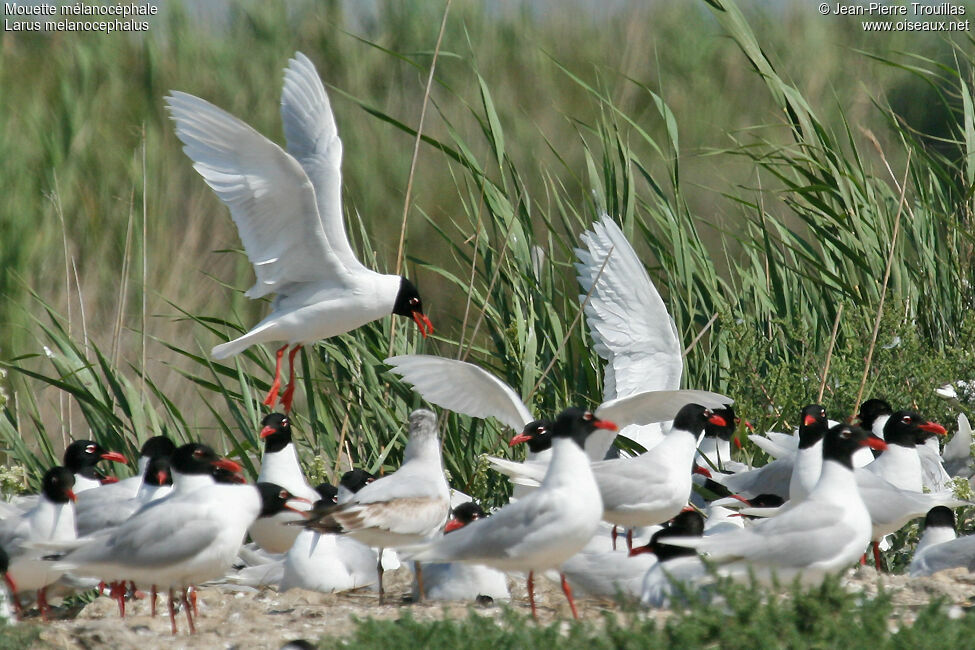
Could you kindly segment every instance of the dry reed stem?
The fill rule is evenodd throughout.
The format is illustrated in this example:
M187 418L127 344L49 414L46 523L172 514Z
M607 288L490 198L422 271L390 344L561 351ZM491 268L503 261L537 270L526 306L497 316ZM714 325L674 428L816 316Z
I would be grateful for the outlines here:
M817 403L821 403L823 398L824 393L832 356L834 349L838 333L838 328L843 310L844 305L840 303L834 322L831 334L831 338L825 361L820 385L817 397Z
M697 334L688 346L682 352L681 356L686 357L693 349L700 340L709 330L717 320L719 313L715 312L703 328Z

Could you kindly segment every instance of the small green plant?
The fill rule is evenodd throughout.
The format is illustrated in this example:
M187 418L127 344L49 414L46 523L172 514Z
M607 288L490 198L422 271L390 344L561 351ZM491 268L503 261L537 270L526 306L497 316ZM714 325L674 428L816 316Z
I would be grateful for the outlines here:
M360 620L353 635L341 641L322 640L322 647L388 648L393 647L457 648L538 647L580 648L690 648L709 647L732 648L849 648L960 647L975 630L975 621L970 617L948 617L945 604L935 601L915 611L898 610L884 591L871 599L847 592L835 577L812 589L795 587L775 590L723 581L717 586L716 597L711 603L700 602L661 620L631 609L619 614L607 611L599 621L537 624L525 615L508 609L499 619L472 612L464 619L418 622L408 614L394 621Z
M22 623L15 625L11 625L4 622L0 622L0 650L20 650L31 647L38 641L43 628L36 625Z

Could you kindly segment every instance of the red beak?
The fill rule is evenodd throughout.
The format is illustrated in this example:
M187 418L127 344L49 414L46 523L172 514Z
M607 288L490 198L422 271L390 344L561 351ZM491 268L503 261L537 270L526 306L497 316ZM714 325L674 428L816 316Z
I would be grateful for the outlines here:
M748 500L742 496L737 494L732 494L731 497L738 500L747 505L750 506L752 505L749 500Z
M618 426L614 423L610 421L606 420L594 420L592 423L595 428L615 431L618 430Z
M519 444L525 443L531 440L533 437L524 433L520 433L512 438L509 442L509 447L513 447Z
M455 517L447 522L443 533L448 533L458 529L462 528L466 525Z
M116 462L127 463L126 459L121 453L113 451L108 452L104 453L100 456L101 459Z
M413 319L424 338L433 333L435 331L431 321L426 315L419 311L412 311L412 317Z
M746 420L745 422L745 426L747 430L751 431L755 430L754 426L751 422Z
M105 476L100 478L100 484L105 485L116 483L120 480L116 476Z
M261 431L259 435L260 438L263 439L269 436L275 434L276 430L270 426L265 426Z
M878 451L883 451L887 449L887 444L881 439L875 436L869 436L862 444L871 448Z
M76 502L77 498L75 494L72 490L66 490L66 495L72 502Z
M222 458L212 463L213 466L219 468L224 469L233 473L238 473L242 471L242 466L230 459Z
M736 434L733 438L733 440L735 445L738 449L742 449L743 445L740 439Z
M706 468L695 464L693 468L692 473L702 475L708 478L712 478L711 472Z
M306 518L308 517L308 512L300 510L291 506L286 503L284 509L292 511L297 513L301 515ZM301 497L293 496L288 499L288 502L296 501L311 504L311 500Z
M919 425L919 428L927 432L939 435L947 435L947 430L942 426L934 422L929 421Z
M166 484L165 483L168 476L168 473L164 471L160 471L158 472L157 473L157 480L159 484L160 485Z
M718 426L727 426L727 421L721 416L716 414L712 414L712 415L708 417L707 421L712 424Z
M810 426L814 424L816 421L815 417L811 415L806 415L804 418L803 424L806 426Z

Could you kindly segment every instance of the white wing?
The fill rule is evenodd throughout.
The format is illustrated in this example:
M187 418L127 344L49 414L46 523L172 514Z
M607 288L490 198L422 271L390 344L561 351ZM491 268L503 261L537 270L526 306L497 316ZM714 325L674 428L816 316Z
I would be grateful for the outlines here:
M540 549L558 549L565 540L560 534L572 527L572 506L560 501L564 495L544 490L537 490L493 513L490 517L479 519L448 535L444 536L410 556L408 559L422 561L483 560L488 561L537 555Z
M757 446L774 458L786 458L795 456L798 448L797 443L797 436L794 442L781 438L777 438L769 435L768 437L757 434L749 434L747 438ZM766 435L776 433L769 431ZM793 436L788 436L788 438L793 438Z
M183 150L194 163L194 167L230 210L249 259L254 266L257 282L245 295L254 299L274 292L287 294L290 285L312 282L338 288L343 286L348 273L326 238L318 213L315 191L306 173L293 157L242 121L202 99L175 90L166 100L172 118L176 123L176 135L184 144Z
M641 262L620 229L608 216L604 216L580 237L588 250L576 249L578 280L584 293L592 292L584 309L597 354L607 360L604 383L604 399L608 400L647 390L671 390L679 388L682 369L681 347L673 321Z
M805 567L828 560L833 557L855 537L856 532L844 519L833 505L806 500L791 510L770 519L766 519L752 526L723 534L700 538L668 538L665 543L680 546L691 547L709 554L710 558L719 562L743 559L761 565L783 567Z
M931 546L918 553L912 561L909 569L911 577L926 576L947 569L958 567L967 567L970 572L975 565L975 536L971 535Z
M488 456L486 458L492 469L507 476L512 479L512 483L534 487L540 485L548 469L548 464L528 461L524 463L498 457Z
M386 363L393 367L393 371L409 383L429 402L456 412L479 418L493 417L519 432L524 426L535 419L528 408L510 386L484 370L470 363L427 355L402 355L384 359Z
M794 462L792 457L784 457L772 461L758 468L733 474L723 474L712 471L712 480L723 485L732 492L749 498L762 494L776 494L787 499L789 492L789 486Z
M855 473L858 489L874 523L875 531L891 525L894 531L911 519L922 516L935 506L942 505L952 508L970 504L966 501L955 498L951 490L929 493L915 492L899 489L872 472L859 469Z
M314 187L319 215L327 240L344 266L351 271L364 269L354 254L345 231L341 203L341 166L343 149L326 91L312 62L304 54L297 52L285 71L285 79L281 102L281 114L289 152L300 164Z
M605 402L596 409L595 413L598 417L614 422L620 428L632 424L642 425L672 420L683 406L692 403L697 403L708 408L720 408L734 402L730 398L713 392L700 390L652 390L635 393Z

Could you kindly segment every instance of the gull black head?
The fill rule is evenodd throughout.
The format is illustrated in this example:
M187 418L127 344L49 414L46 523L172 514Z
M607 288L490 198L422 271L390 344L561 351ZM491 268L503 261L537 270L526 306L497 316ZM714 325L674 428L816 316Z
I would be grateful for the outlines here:
M616 425L611 422L598 419L592 412L576 407L571 407L562 411L554 421L535 421L528 424L523 432L511 439L508 446L514 446L523 442L528 443L531 451L538 452L550 448L554 439L559 438L572 438L579 446L584 448L585 438L597 429L617 430Z
M479 519L486 518L486 514L479 504L472 501L458 505L452 512L453 516L447 523L444 529L444 534L449 533L459 529Z
M56 466L46 471L42 480L42 492L47 499L52 502L57 504L61 504L76 500L73 489L75 482L74 473L68 468L61 466Z
M260 495L262 506L259 517L269 517L279 513L285 510L289 510L303 514L303 512L287 504L290 501L298 501L309 503L307 499L294 496L287 490L276 484L267 482L260 482L255 485Z
M955 517L954 513L951 509L944 506L937 506L929 510L925 518L925 529L932 527L941 527L955 529Z
M187 475L204 475L211 474L214 468L222 468L234 473L242 471L241 466L231 460L222 458L209 446L198 443L189 443L177 448L170 460L172 470Z
M151 458L147 464L143 478L144 484L157 486L172 485L172 477L169 457L165 456L156 456Z
M801 417L799 427L799 449L806 449L821 441L828 428L828 422L825 409L821 405L815 404L811 404L803 408L800 414Z
M887 446L885 442L874 436L859 426L844 424L838 424L828 430L824 437L823 448L823 461L832 460L852 469L852 455L860 448L866 446L879 451L885 450Z
M879 417L892 414L892 408L889 402L883 399L873 398L862 403L856 417L860 426L868 430L871 430L875 421Z
M896 444L910 449L918 444L923 444L926 439L933 435L946 435L946 429L937 423L928 420L916 412L905 410L892 413L884 427L884 439L889 444Z
M391 313L413 319L424 338L433 333L434 329L430 320L423 312L422 300L416 287L406 277L401 277L400 287Z
M147 458L166 457L170 457L175 452L176 448L175 444L166 435L160 435L149 438L142 446L140 450L140 455Z
M532 453L538 453L551 447L551 433L554 423L549 420L536 420L527 424L522 432L511 439L508 446L514 446L525 442Z
M370 483L374 481L376 477L366 471L359 469L355 469L347 472L341 477L337 490L336 503L343 504L352 499L354 494Z
M333 505L337 503L338 488L328 483L323 482L314 488L317 493L319 494L320 498L315 505L317 507L325 507Z
M264 440L264 453L272 453L280 451L292 442L292 432L290 418L283 414L275 412L267 415L263 418L261 423L263 427L259 434L260 438Z
M127 462L124 456L118 452L108 451L92 440L77 440L68 445L63 455L64 466L73 472L89 478L96 478L94 466L102 460L107 460L115 462Z
M697 552L691 548L668 545L664 541L669 537L685 537L689 536L698 537L703 536L704 524L704 516L700 513L693 509L685 509L674 518L668 526L654 533L646 547L634 548L629 555L635 555L641 552L652 552L658 557L658 561L663 562L674 558L695 556Z
M719 425L713 423L709 420L705 422L704 429L704 435L707 437L716 437L722 440L730 441L735 431L738 419L732 406L728 405L718 409L713 409L712 413L718 415L723 419L724 423Z
M599 419L590 411L575 407L571 407L562 411L557 417L551 429L551 435L553 439L562 438L571 438L579 447L584 448L586 438L597 429L602 429L615 431L617 426L609 421Z
M375 476L364 470L360 469L353 469L343 474L340 480L340 485L351 492L356 493L368 484L375 480Z
M673 421L673 429L678 429L692 433L695 437L700 436L706 425L709 424L720 427L728 426L729 424L733 427L733 421L730 423L721 415L699 404L692 403L686 405L679 410Z

